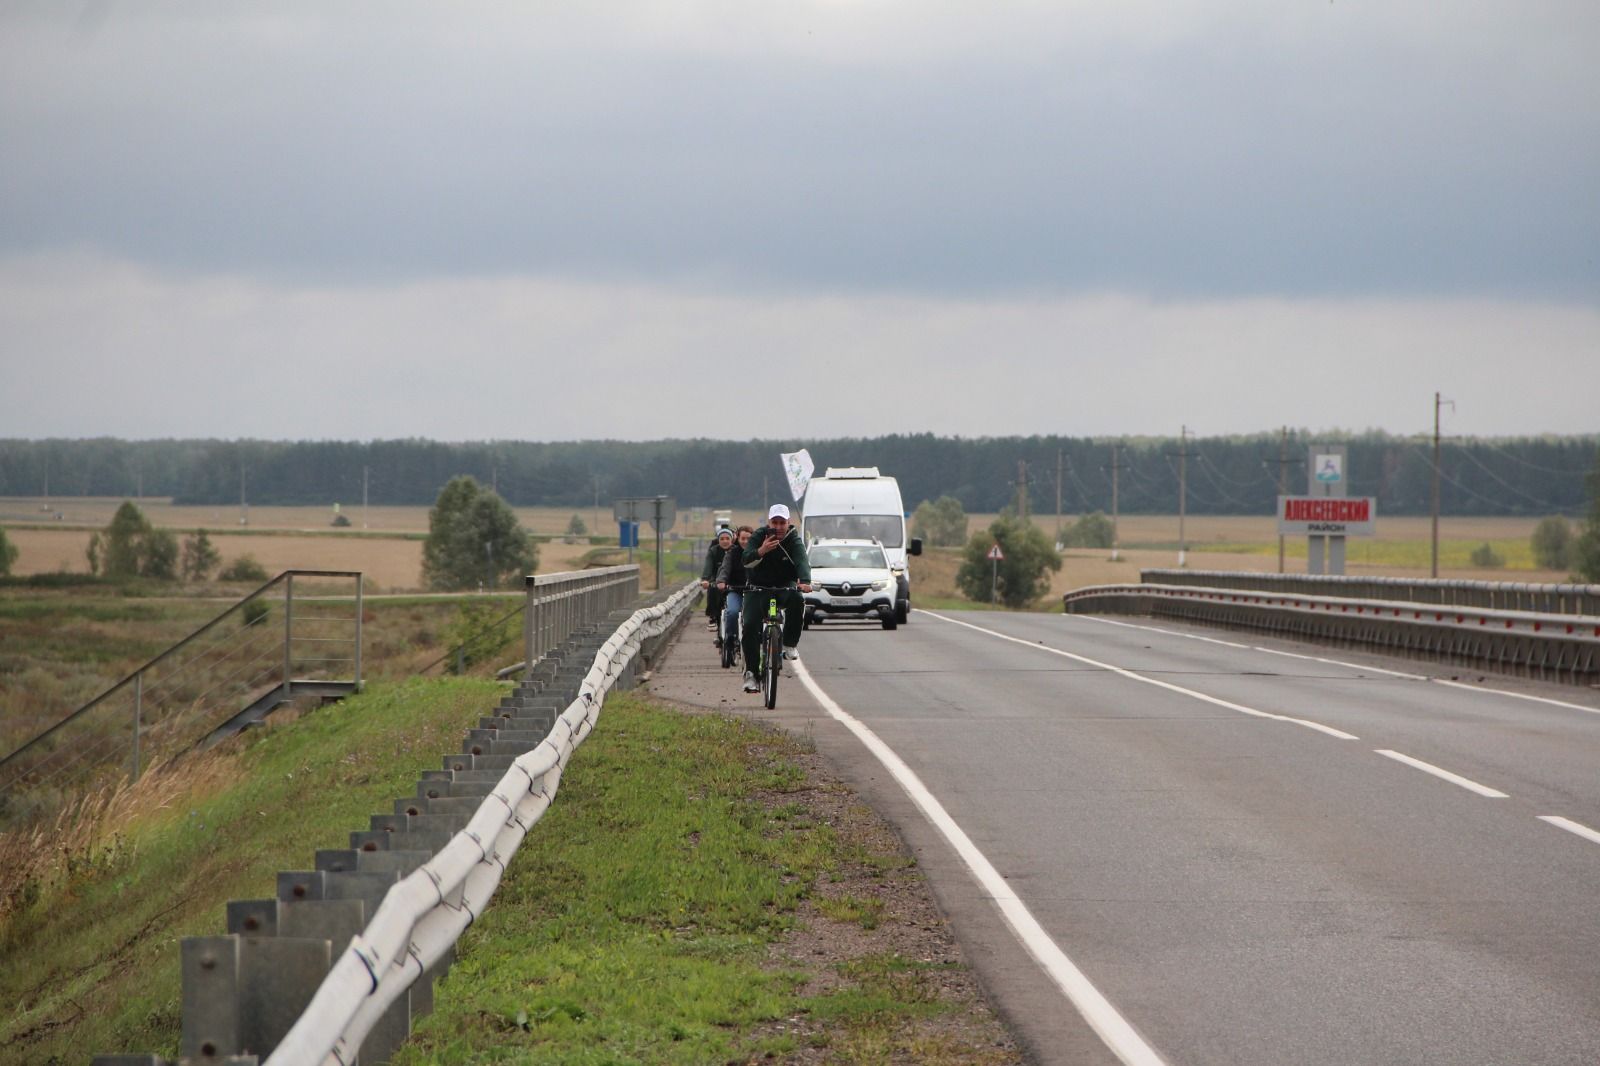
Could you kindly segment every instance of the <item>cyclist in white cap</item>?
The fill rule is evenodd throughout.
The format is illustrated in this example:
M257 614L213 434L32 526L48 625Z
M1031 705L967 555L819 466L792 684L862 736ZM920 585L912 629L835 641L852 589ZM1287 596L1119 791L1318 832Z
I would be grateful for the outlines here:
M797 647L803 628L804 602L801 593L810 591L811 572L808 557L798 529L791 524L789 510L784 504L774 504L769 511L767 524L752 535L743 551L747 582L752 586L784 589L781 593L750 591L745 595L741 641L745 664L744 691L759 692L759 685L749 665L759 661L760 632L770 599L777 598L779 607L784 611L783 658L793 660L798 659Z

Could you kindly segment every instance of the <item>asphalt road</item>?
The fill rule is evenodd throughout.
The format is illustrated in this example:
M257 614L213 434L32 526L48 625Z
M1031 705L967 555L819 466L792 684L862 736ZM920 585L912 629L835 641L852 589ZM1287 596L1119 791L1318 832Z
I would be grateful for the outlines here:
M1600 1064L1600 816L1600 692L1495 679L1445 684L1414 662L1140 620L968 612L919 612L899 631L826 624L806 634L803 669L821 689L820 703L795 679L780 689L780 721L808 730L870 802L902 829L991 996L1041 1063L1298 1064ZM827 705L829 701L893 750L973 849L964 859L945 829ZM727 678L727 703L754 706Z

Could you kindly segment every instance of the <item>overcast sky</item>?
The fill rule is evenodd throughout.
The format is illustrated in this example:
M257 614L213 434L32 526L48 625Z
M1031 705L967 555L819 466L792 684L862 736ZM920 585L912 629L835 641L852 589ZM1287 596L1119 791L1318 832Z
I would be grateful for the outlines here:
M1195 0L1002 3L920 0L409 3L7 2L0 6L0 436L529 439L957 434L1215 434L1292 428L1429 430L1435 390L1456 402L1446 431L1463 434L1600 433L1600 5L1591 0Z

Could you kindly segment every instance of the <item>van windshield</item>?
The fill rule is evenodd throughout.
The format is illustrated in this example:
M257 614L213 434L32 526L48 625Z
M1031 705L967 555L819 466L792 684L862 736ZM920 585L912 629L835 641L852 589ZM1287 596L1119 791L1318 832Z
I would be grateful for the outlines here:
M808 551L808 559L813 569L836 568L886 569L888 565L882 549L876 546L815 546Z
M904 519L898 515L845 514L806 516L804 528L806 539L877 539L885 548L898 548L903 545Z

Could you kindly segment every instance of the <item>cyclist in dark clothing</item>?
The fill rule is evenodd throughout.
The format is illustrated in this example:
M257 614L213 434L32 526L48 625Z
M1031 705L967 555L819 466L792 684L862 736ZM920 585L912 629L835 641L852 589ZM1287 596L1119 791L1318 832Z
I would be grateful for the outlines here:
M716 575L725 556L734 547L733 532L726 527L720 527L717 536L708 548L701 575L701 587L706 590L706 611L708 628L719 633L715 642L720 648L721 638L719 629L725 593L715 585Z
M722 622L718 635L724 639L739 639L738 622L743 600L743 588L748 581L743 560L743 550L748 544L754 532L750 526L741 524L736 533L736 545L725 554L717 574L717 587L723 591L725 596Z
M741 640L746 667L744 689L749 692L759 691L759 686L750 667L759 661L760 632L770 601L776 598L785 615L783 631L783 658L798 660L797 646L803 629L804 601L801 593L810 591L811 572L808 557L799 532L789 521L789 509L778 503L770 508L767 524L753 534L742 554L749 585L785 589L782 593L750 591L745 594Z

